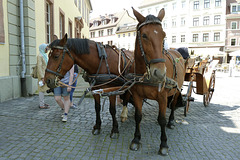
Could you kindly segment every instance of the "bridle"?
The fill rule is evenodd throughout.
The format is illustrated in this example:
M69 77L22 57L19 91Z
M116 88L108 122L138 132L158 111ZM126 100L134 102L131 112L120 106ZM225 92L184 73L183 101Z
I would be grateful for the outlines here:
M164 63L167 61L164 58L152 59L149 61L148 60L145 53L142 45L141 36L140 30L142 26L143 27L144 25L151 24L157 24L161 25L161 21L159 19L156 19L152 20L148 20L140 24L137 28L137 34L139 42L140 52L141 50L141 55L143 56L145 63L148 74L149 76L150 72L150 64L155 63ZM163 52L164 54L164 51Z
M58 49L63 50L62 58L60 63L58 67L56 72L51 70L47 68L46 71L47 72L51 73L57 76L58 77L64 77L64 75L60 74L60 72L62 68L63 61L65 57L66 52L72 59L74 62L74 59L69 51L66 46L61 47L63 46L53 46L52 48L51 46L50 57L51 55L52 49Z

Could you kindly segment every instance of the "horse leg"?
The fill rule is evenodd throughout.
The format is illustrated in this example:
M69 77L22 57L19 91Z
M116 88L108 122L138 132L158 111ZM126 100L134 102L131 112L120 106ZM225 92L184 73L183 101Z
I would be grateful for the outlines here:
M181 92L177 92L173 98L175 99L171 100L173 99L170 99L171 102L172 100L170 108L171 110L170 117L169 115L169 120L167 126L168 128L173 129L175 127L174 120L174 111L175 111L178 99L179 95L180 97L181 95L180 96Z
M120 115L121 119L121 122L125 122L127 120L128 114L128 110L127 106L130 96L131 96L129 92L127 92L122 96L124 97L123 100L123 109L121 113L121 117Z
M167 93L161 93L166 95L164 95L158 100L159 108L158 122L161 128L161 138L160 136L161 141L159 153L160 154L165 156L168 155L168 151L167 138L165 129L166 127L166 116L167 100Z
M116 117L116 103L115 105L116 101L116 96L110 96L109 98L110 102L110 106L109 110L111 114L113 122L113 127L111 131L110 137L114 139L117 139L119 136L118 123Z
M131 143L130 145L130 149L134 151L140 150L139 149L141 145L140 142L141 138L140 127L140 123L142 119L142 109L143 99L137 96L134 96L135 112L135 118L136 126L135 131L134 138Z
M100 100L100 96L98 95L93 95L95 103L96 120L96 123L93 128L92 133L93 135L97 135L100 134L101 126L100 109L101 110Z

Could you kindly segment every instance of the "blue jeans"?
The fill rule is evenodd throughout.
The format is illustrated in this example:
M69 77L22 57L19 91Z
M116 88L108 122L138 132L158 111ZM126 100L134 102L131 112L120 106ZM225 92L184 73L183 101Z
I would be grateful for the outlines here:
M67 92L67 87L57 87L55 88L54 89L54 96L64 96L64 97L69 95L69 92Z
M73 93L75 90L75 88L72 88L70 92L70 102L72 102L73 94ZM77 83L77 81L76 77L74 77L73 82L76 78L76 81L70 86L76 87Z

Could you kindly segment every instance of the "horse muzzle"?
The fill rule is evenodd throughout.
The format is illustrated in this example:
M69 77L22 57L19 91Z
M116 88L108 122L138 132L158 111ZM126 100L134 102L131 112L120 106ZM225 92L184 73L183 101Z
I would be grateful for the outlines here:
M166 69L161 69L155 68L151 69L150 67L151 76L153 80L158 82L159 83L165 82L166 78Z
M46 80L47 86L51 89L56 88L58 85L57 86L58 82L56 79L49 78Z

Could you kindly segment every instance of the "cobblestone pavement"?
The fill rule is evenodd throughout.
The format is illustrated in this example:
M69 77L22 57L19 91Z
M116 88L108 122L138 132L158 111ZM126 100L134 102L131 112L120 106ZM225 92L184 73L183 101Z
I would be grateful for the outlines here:
M169 152L169 156L163 157L157 154L159 149L160 141L160 128L157 122L157 117L158 109L155 101L148 101L155 106L144 105L143 110L143 117L141 125L142 140L141 138L142 148L138 151L131 151L128 146L133 138L135 128L134 115L134 108L129 104L129 119L124 123L120 123L120 117L121 107L117 107L117 113L120 135L118 139L109 139L112 122L110 114L108 110L108 102L107 100L101 113L102 125L101 135L94 136L90 133L95 122L95 113L93 99L88 98L83 101L83 104L74 110L70 110L68 122L64 123L61 120L61 111L51 95L46 97L46 102L51 104L51 108L46 110L38 108L38 96L24 98L20 98L0 103L0 160L11 159L75 159L98 159L102 160L109 159L120 160L130 159L144 160L167 159L229 159L240 159L240 101L239 97L240 85L240 76L234 77L227 77L227 74L221 73L217 73L216 85L215 90L211 104L207 107L203 107L203 95L192 95L197 100L190 104L190 108L187 117L183 117L183 108L177 109L175 118L178 122L173 130L169 129L166 130L168 138ZM80 99L74 98L76 102ZM169 110L167 110L167 117L169 114Z

